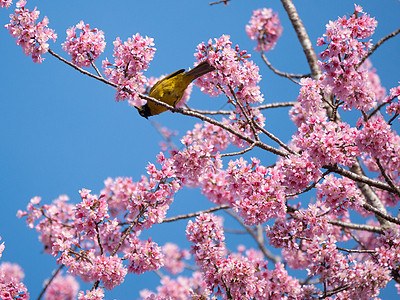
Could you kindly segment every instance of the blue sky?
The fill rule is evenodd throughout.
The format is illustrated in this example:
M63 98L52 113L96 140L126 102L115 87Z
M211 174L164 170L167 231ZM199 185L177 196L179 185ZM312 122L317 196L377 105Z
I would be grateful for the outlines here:
M115 102L112 88L81 74L47 54L43 64L35 64L25 56L4 27L0 32L2 58L0 116L0 205L0 235L6 246L2 260L18 263L25 269L25 282L34 299L39 293L44 279L49 277L55 267L55 259L43 253L35 231L27 229L24 220L18 220L15 215L18 209L24 209L30 198L37 195L42 197L44 203L49 203L61 194L66 194L75 202L79 201L78 189L87 188L98 194L106 177L129 176L138 181L148 162L155 162L161 137L151 122L141 117L125 103ZM182 0L114 1L28 1L27 7L31 9L37 6L41 13L40 20L46 15L50 21L49 26L59 34L56 43L50 42L50 48L67 58L60 45L65 41L66 29L82 21L105 32L107 47L100 59L112 59L113 42L117 36L124 40L138 32L154 38L157 51L146 76L157 76L193 66L195 48L198 43L226 34L230 35L233 43L250 52L262 75L261 88L267 102L294 101L298 93L298 87L286 79L278 78L263 64L258 53L253 51L255 44L246 37L245 28L253 10L267 6L278 12L284 29L283 34L276 47L268 56L273 65L283 71L295 73L309 73L306 61L295 35L279 1L254 1L232 0L231 5L209 5L207 0L187 1ZM317 38L323 34L327 22L354 11L353 1L303 0L296 4L314 46ZM382 46L371 59L387 89L397 85L400 75L399 37ZM399 27L400 1L356 1L379 21L373 42ZM129 275L124 284L106 295L107 299L136 299L141 288L154 288L158 282L157 276L153 273L140 277ZM168 214L170 216L208 208L210 204L196 189L186 189L179 192ZM266 113L268 129L284 141L289 140L295 129L287 117L287 108ZM149 233L161 245L170 240L188 246L184 239L185 220L177 223L158 226ZM196 120L167 112L151 119L163 125L179 131L179 137L192 128ZM224 106L224 98L210 99L195 87L189 105L196 108L220 108ZM0 9L0 24L7 24L12 10ZM274 161L272 157L257 151L251 154L258 157L267 165ZM380 297L386 299L395 290L392 288ZM237 238L228 234L228 242L238 243ZM226 215L227 222L234 224ZM240 237L243 243L247 240Z

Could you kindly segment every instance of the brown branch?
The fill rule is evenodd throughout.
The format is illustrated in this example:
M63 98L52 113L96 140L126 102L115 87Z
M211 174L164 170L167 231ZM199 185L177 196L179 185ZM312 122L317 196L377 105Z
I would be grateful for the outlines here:
M48 282L47 281L44 287L38 297L37 300L40 300L46 291L48 287L49 287L51 283L55 278L60 271L61 271L64 266L65 265L61 265L54 273Z
M226 212L242 225L246 230L253 238L256 242L259 248L266 258L268 259L275 264L281 261L281 258L271 253L259 239L254 231L249 226L245 224L241 218L231 211L227 210Z
M398 194L396 195L400 196L400 191L399 187L397 187L390 176L391 175L388 175L386 171L383 167L379 159L377 157L375 160L378 166L381 173L385 180L393 189L395 194Z
M376 180L371 179L366 176L357 174L357 173L350 171L347 170L336 165L327 165L322 167L331 171L358 182L364 183L368 185L373 186L377 188L391 192L394 192L393 188L389 185L386 183Z
M344 248L340 247L335 247L339 250L344 251L350 253L368 253L375 254L376 252L375 250L371 250L349 249Z
M400 219L392 216L388 214L381 211L370 204L369 204L365 202L362 205L365 209L386 220L392 223L394 223L400 225Z
M321 179L322 179L332 171L328 170L324 172L319 179L314 182L306 187L304 190L295 193L287 194L285 196L286 198L290 198L307 192L309 191L316 186Z
M313 79L317 79L322 75L321 70L318 64L318 60L309 37L303 24L292 1L290 0L280 0L292 24L307 60L311 71L311 76Z
M253 133L254 137L256 141L260 141L258 134L254 126L254 122L251 121L254 119L250 118L250 117L247 112L244 108L242 104L237 98L235 93L232 87L228 84L229 89L234 98L234 99L236 103L239 107L247 121Z
M143 94L138 93L139 97L145 100L153 102L168 109L173 112L177 112L181 114L194 117L206 122L213 124L222 128L243 140L251 144L255 143L255 146L281 156L286 156L287 154L281 150L265 144L259 141L255 141L252 139L236 131L230 127L218 121L208 117L196 112L186 109L180 108L176 108L156 99ZM66 60L60 56L50 49L49 48L49 53L56 57L58 59L84 74L100 81L115 88L118 88L118 85L107 80L103 78L93 74L77 66ZM128 92L132 92L127 89L123 89Z
M378 47L380 47L383 43L389 39L394 37L398 34L400 33L400 28L398 29L384 37L379 40L368 52L361 60L357 66L356 69L361 65L362 65L367 58L375 52Z
M260 110L272 108L287 107L291 107L298 103L297 101L292 101L294 102L284 102L270 103L258 106L257 108Z
M362 224L358 224L345 222L339 221L328 221L329 224L336 226L338 226L349 229L359 230L377 233L379 234L383 234L384 231L383 228L382 228L378 226L374 226Z
M210 7L212 5L221 4L219 3L224 3L226 6L230 0L221 0L219 1L211 2L209 3Z
M261 110L273 108L286 107L290 107L294 106L297 102L293 101L295 102L284 102L270 103L258 106L257 109ZM189 108L187 109L200 114L209 115L229 115L236 112L229 110L227 110L209 111L205 110L200 110L187 107Z
M224 153L220 155L221 157L232 156L241 155L251 150L255 147L255 144L252 144L251 146L243 150L236 152L228 153Z
M118 85L109 81L102 77L95 75L90 72L83 69L77 66L60 56L56 53L50 49L49 48L48 52L55 57L61 61L72 67L78 71L88 76L98 80L102 82L115 88L118 88Z
M229 209L230 207L231 206L225 204L217 207L214 207L206 210L200 211L193 213L186 214L164 219L161 223L166 223L173 222L179 220L191 218L198 216L202 214L208 213L216 211L223 209Z
M265 54L263 50L261 53L261 56L264 62L268 67L269 69L279 76L284 77L289 79L293 82L297 84L299 84L300 83L292 78L304 78L312 76L309 74L304 75L300 74L296 74L283 72L278 70L270 63Z
M298 155L298 153L297 153L284 143L278 138L274 135L262 127L258 124L256 122L256 127L262 132L269 137L269 138L277 143L289 153L294 155Z

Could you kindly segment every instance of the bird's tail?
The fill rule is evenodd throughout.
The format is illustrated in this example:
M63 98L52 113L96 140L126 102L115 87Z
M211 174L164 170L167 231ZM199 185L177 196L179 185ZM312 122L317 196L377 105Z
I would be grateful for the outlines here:
M204 61L202 62L192 69L186 72L185 75L194 77L193 80L197 79L197 78L202 76L210 72L215 70L215 66L214 68L208 61Z

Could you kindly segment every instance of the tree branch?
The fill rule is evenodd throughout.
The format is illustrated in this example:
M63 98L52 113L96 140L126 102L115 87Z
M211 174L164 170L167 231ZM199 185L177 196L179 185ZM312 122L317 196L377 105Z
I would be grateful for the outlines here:
M272 65L267 58L264 52L265 51L261 51L261 56L264 62L268 67L271 70L276 74L279 76L288 78L289 79L293 82L297 84L299 84L299 82L294 80L293 78L304 78L312 76L309 74L305 74L307 75L288 73L282 72L278 70L274 67Z
M321 72L320 68L318 64L318 60L309 37L303 24L292 1L290 0L280 0L283 6L286 11L289 18L296 33L299 41L305 54L309 66L311 71L311 76L313 79L317 79L321 76Z
M191 218L198 216L202 214L208 213L216 211L223 209L229 209L230 207L230 206L225 204L217 207L214 207L206 210L200 211L193 213L186 214L164 219L160 224L162 223L166 223L173 222L179 220Z
M380 234L383 234L384 231L383 228L382 228L378 226L374 226L362 224L358 224L345 222L339 221L328 221L328 223L333 225L338 226L345 228L365 231L372 232Z
M256 242L259 248L266 258L273 262L275 264L281 261L281 258L271 253L259 239L254 231L241 220L241 218L234 213L228 210L226 212L242 225L253 238Z
M357 66L356 69L361 65L362 65L367 58L374 53L375 50L379 47L386 41L391 38L395 37L396 35L400 33L400 28L382 38L375 44L361 60Z

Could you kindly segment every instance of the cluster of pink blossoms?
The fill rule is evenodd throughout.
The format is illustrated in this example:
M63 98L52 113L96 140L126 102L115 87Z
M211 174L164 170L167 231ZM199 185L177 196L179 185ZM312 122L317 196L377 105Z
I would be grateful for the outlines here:
M150 239L143 241L138 238L141 231L164 219L169 205L180 185L176 180L171 179L174 175L170 161L161 154L157 157L161 165L160 171L153 165L149 163L148 170L149 178L143 176L141 181L135 183L128 179L118 178L114 181L109 179L105 182L107 186L102 195L98 196L90 194L89 190L84 189L80 190L81 202L75 205L67 203L68 198L64 195L49 205L40 205L41 198L37 197L33 198L29 204L26 212L19 211L18 216L27 218L28 225L40 232L40 239L44 244L46 252L58 258L56 263L68 266L68 273L79 277L83 280L89 282L100 282L105 289L112 289L123 282L125 277L128 272L139 274L161 268L164 264L164 255L161 248ZM166 268L175 273L183 267L171 250L166 251L170 258L175 257L175 264L171 260ZM88 297L83 299L91 299L96 296L84 296L80 293L79 297ZM70 291L74 290L73 283L68 287L64 287ZM187 257L187 252L181 252L182 256Z
M254 49L257 51L268 51L273 49L282 33L284 27L282 27L277 13L273 13L272 9L263 8L253 11L253 15L250 20L248 25L246 25L246 32L251 40L257 41L257 47Z
M282 174L273 169L269 169L261 165L259 160L252 158L252 163L249 164L241 158L238 160L229 162L226 174L228 184L226 188L233 194L236 199L233 205L234 211L238 212L240 216L244 218L244 222L249 225L261 224L273 218L285 216L286 210L285 199L283 189L280 183Z
M331 208L331 214L343 215L347 216L349 209L353 209L357 211L361 211L360 205L363 200L363 197L356 185L355 182L347 178L338 178L330 174L324 178L324 181L316 186L317 192L317 199L324 203L324 205Z
M297 280L288 275L282 264L277 263L275 270L268 270L265 262L260 255L252 251L246 251L247 257L237 253L227 256L227 250L224 243L225 238L223 233L221 221L212 215L206 214L196 218L195 222L189 221L186 231L188 239L193 243L191 252L194 254L196 263L199 267L203 274L205 282L209 290L214 292L216 296L224 294L224 299L282 299L282 297L295 298L299 299L305 297L310 289L306 287L302 288Z
M17 38L16 43L21 46L23 51L27 56L31 55L34 62L36 63L40 63L45 59L41 56L48 51L50 45L46 42L50 39L56 41L57 35L53 30L47 27L49 21L47 17L44 17L44 19L36 24L36 22L39 17L40 12L35 9L32 12L25 8L26 2L25 0L20 0L16 5L15 13L10 15L10 23L5 25L12 37Z
M203 91L211 96L215 96L224 93L230 97L233 102L233 96L230 88L234 91L236 98L246 106L246 104L258 104L263 102L263 97L260 92L258 84L261 79L259 73L259 69L253 62L247 59L251 56L244 50L240 50L238 46L232 47L232 43L229 36L223 34L219 39L215 39L215 43L210 39L207 44L203 43L199 44L195 56L198 61L202 61L206 59L216 68L217 72L212 72L205 75L198 79L195 83ZM240 114L240 109L236 104L236 112ZM218 88L219 85L223 88Z
M375 19L364 13L360 6L355 6L355 12L348 19L346 16L328 24L324 38L320 38L317 44L320 46L326 45L326 49L319 55L326 61L320 64L322 69L325 73L323 76L323 81L328 91L336 96L340 101L344 101L344 109L348 109L355 108L362 111L368 111L375 105L377 98L374 88L369 79L368 69L362 68L358 68L362 58L366 55L371 45L370 41L366 42L362 41L373 34L377 24Z
M346 166L353 166L356 157L361 153L355 145L355 141L357 136L357 128L351 128L347 123L337 123L330 121L329 122L324 118L310 116L300 127L294 139L294 143L298 148L308 152L309 156L316 165L316 166L321 167L328 164L340 164Z
M132 106L138 106L142 105L146 102L139 98L138 94L146 83L146 79L143 73L148 67L151 60L153 59L155 51L153 39L148 37L141 37L138 33L123 43L119 37L113 42L114 46L114 63L110 63L107 59L103 61L104 74L112 82L118 85L116 96L116 100L123 100L127 99Z
M90 29L89 24L85 25L83 21L80 21L77 25L72 27L67 30L67 40L62 44L63 50L67 52L72 58L72 63L80 67L89 67L100 55L103 52L106 45L105 39L103 31L96 29ZM81 30L78 38L76 30Z
M326 117L326 111L323 109L321 92L322 86L320 81L316 81L310 78L302 78L300 82L301 87L300 90L296 105L290 110L289 115L296 126L299 127L311 116L322 118Z
M280 159L276 164L275 168L276 172L281 174L280 183L287 193L293 193L298 192L305 188L312 182L318 180L321 175L319 168L312 160L308 152L304 152L300 155L291 155L285 158Z
M383 118L381 115L373 118L366 122L359 121L359 124L363 126L358 135L355 141L358 147L361 151L374 158L379 159L385 170L391 175L393 179L399 179L400 159L399 155L400 151L400 136L394 131L390 127Z
M200 272L194 272L191 278L180 276L179 275L176 279L172 279L167 276L163 276L160 282L161 286L157 287L157 294L147 289L140 292L141 299L151 300L155 300L174 299L178 300L193 299L197 299L199 300L204 299L212 293L208 290Z
M19 265L6 262L0 263L0 299L9 300L18 299L25 300L29 300L29 294L25 286L22 281L25 275L22 269ZM4 248L4 241L0 246L0 259L3 253L5 246Z
M12 0L0 0L0 7L8 8L12 4Z
M390 94L388 97L389 105L387 108L386 112L390 115L400 115L400 103L399 99L400 93L400 86L396 86L398 87L393 88L390 90ZM397 97L397 102L393 102L394 98L395 100Z
M76 299L79 291L79 284L73 276L69 275L65 276L57 275L52 281L48 287L44 295L44 299L47 300L72 299Z

